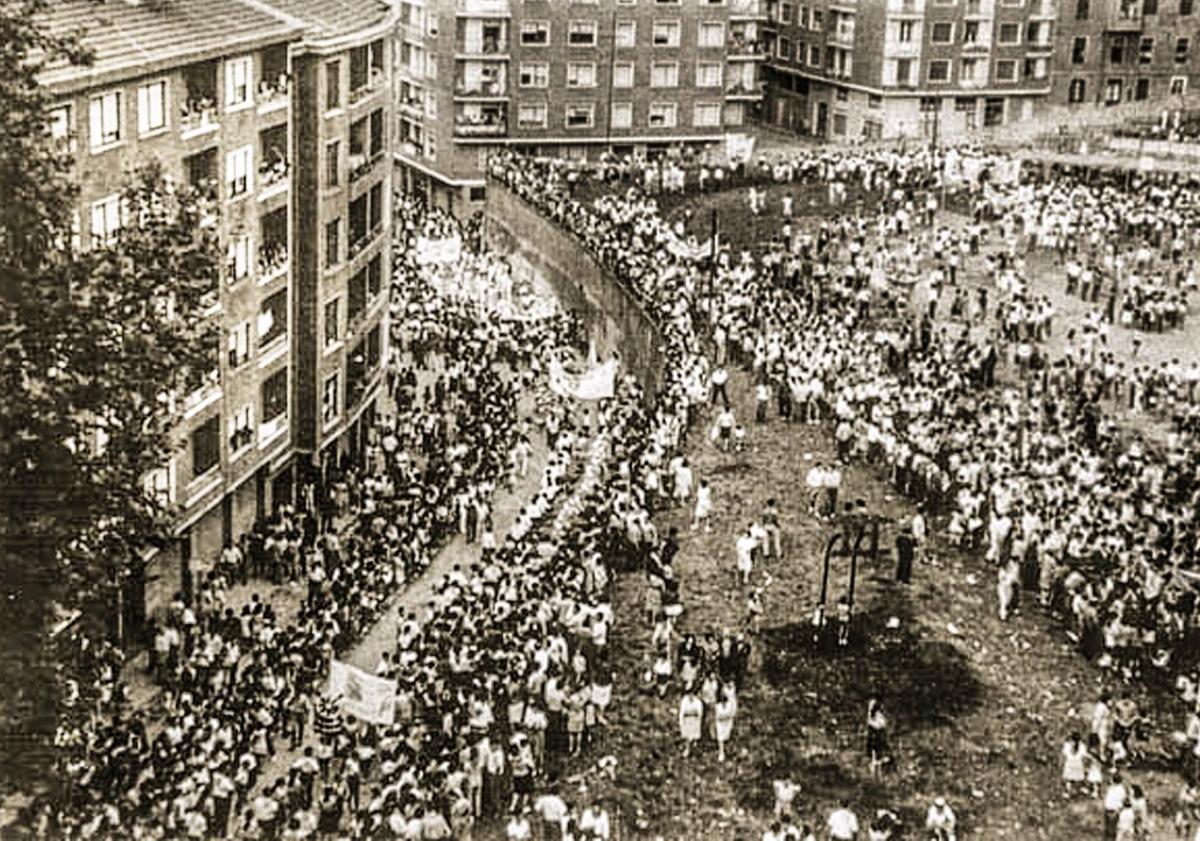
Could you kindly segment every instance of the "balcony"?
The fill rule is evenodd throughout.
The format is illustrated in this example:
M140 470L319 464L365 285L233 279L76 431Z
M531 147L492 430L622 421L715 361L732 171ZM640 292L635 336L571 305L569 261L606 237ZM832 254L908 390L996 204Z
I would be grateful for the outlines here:
M286 244L278 241L267 241L260 247L257 263L257 270L261 283L265 283L287 273L289 262L289 252Z
M725 90L725 98L733 100L756 100L761 99L764 95L765 83L761 82L756 82L748 85L742 82L736 82L727 86Z
M889 0L887 12L890 17L900 17L921 16L924 14L925 6L924 0ZM968 0L968 15L970 6L970 0Z
M765 43L757 39L748 39L735 34L728 39L726 53L727 59L739 59L744 60L765 59L768 53Z
M369 72L366 83L356 88L351 89L349 95L349 100L351 104L355 104L367 98L382 88L384 84L386 75L383 67L372 67Z
M457 43L455 49L457 55L466 58L501 60L507 60L509 56L509 44L507 39L490 39L486 38L481 41L467 40Z
M348 258L353 259L364 251L379 235L383 229L383 223L379 222L348 245Z
M511 17L511 12L509 0L457 0L456 7L456 15L462 17Z
M766 0L730 0L729 15L730 20L743 19L768 19L767 5Z
M262 132L260 136L260 165L258 171L259 200L262 201L271 196L280 194L287 189L290 164L287 154L288 146L287 124L282 124Z
M238 454L250 447L254 439L254 431L249 427L242 427L234 431L229 438L229 451L231 455Z
M220 126L217 115L215 104L212 100L205 99L190 102L182 106L180 110L180 126L181 138L185 140L216 132Z
M424 105L422 97L411 97L399 99L398 106L401 113L406 116L418 120L423 119L424 115Z
M469 85L461 82L455 86L454 95L456 99L504 99L508 98L507 86L501 81L494 81L490 82L483 82L473 85Z
M376 163L384 157L384 152L379 150L370 155L363 153L351 154L348 159L349 173L349 181L353 183L369 173Z
M853 48L855 41L855 34L853 28L845 29L839 27L829 33L827 40L829 44L840 46L846 48Z
M1108 7L1105 23L1105 30L1111 32L1140 32L1143 27L1142 5L1138 0L1113 0Z
M290 74L284 72L271 79L264 78L260 81L257 92L258 114L263 115L284 109L288 106L290 93L291 81Z
M458 117L455 122L454 133L456 137L470 138L479 137L501 137L507 135L507 121L503 119L487 120L480 118Z
M259 425L258 444L260 449L264 448L275 440L282 436L288 429L288 418L286 414L281 414L273 419Z

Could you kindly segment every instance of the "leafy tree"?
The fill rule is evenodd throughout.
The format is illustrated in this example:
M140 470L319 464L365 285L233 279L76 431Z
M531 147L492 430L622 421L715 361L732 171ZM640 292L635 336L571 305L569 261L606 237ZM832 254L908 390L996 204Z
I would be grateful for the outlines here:
M77 37L50 36L41 22L47 0L0 0L0 180L6 195L0 205L0 479L0 665L6 678L0 681L0 788L54 788L52 736L59 720L62 681L81 659L66 663L49 645L50 630L64 609L82 610L81 634L93 635L111 612L119 583L138 572L138 551L166 536L172 511L143 489L147 473L166 464L175 445L170 433L186 395L216 370L217 326L209 311L216 300L221 260L217 237L202 196L171 183L153 162L131 173L122 200L123 227L109 240L82 248L71 240L77 193L71 182L71 159L51 141L45 119L50 100L37 78L47 63L88 61Z

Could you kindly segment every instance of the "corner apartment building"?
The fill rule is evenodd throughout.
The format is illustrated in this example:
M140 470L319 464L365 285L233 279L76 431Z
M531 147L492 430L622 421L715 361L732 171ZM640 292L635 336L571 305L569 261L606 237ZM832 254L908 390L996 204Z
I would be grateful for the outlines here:
M1166 108L1172 107L1172 97L1182 97L1200 83L1200 21L1194 0L1059 0L1063 3L1052 69L1053 81L1051 103L1057 105L1110 105L1143 100L1163 100Z
M397 76L398 145L395 159L405 189L423 191L456 213L482 199L487 158L497 147L520 146L538 153L584 158L606 149L652 154L672 143L715 143L754 120L763 100L763 27L767 21L767 0L413 0L401 3Z
M382 167L391 113L389 56L395 12L376 0L203 0L56 0L46 22L54 32L80 32L95 56L91 67L48 67L41 81L56 98L49 120L53 135L74 154L79 195L78 228L81 247L112 237L123 222L119 194L131 169L156 158L169 178L200 188L211 204L207 223L215 226L228 259L219 286L210 291L210 316L221 323L220 352L201 389L178 397L178 453L145 483L180 511L175 550L157 552L127 598L127 627L140 626L141 611L162 603L259 518L294 495L321 465L315 455L358 445L358 421L375 401L384 347L382 278L389 261L388 212L391 167ZM339 180L317 185L316 169ZM338 143L337 167L323 158ZM336 246L313 231L334 232ZM354 157L361 147L366 165Z
M1058 0L818 0L802 3L768 0L769 18L767 44L770 56L765 121L802 133L837 140L915 138L923 141L1030 118L1050 91Z

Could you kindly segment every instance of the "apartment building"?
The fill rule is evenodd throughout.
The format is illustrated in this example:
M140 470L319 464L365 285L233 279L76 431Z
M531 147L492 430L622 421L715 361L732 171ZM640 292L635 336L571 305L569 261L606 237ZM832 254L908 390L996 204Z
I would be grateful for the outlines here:
M1194 0L1060 0L1063 4L1058 23L1059 30L1053 58L1051 103L1057 105L1110 105L1143 100L1163 100L1169 108L1175 99L1195 90L1200 81L1200 21Z
M282 501L289 501L320 467L319 454L358 446L360 421L375 400L386 339L381 290L390 255L388 228L391 168L382 166L392 108L387 58L394 30L393 8L377 0L198 0L56 0L47 14L51 31L80 32L95 56L91 67L48 67L41 80L56 98L49 120L55 137L73 151L80 194L77 226L82 247L112 236L122 223L119 195L128 172L146 160L158 160L168 177L204 190L227 260L220 284L210 292L210 316L219 320L223 341L202 388L178 398L178 452L146 481L146 489L178 507L177 547L149 560L147 593L130 593L127 624L137 627L143 605L153 609L210 562L222 548ZM336 167L323 158L335 146L340 151Z
M715 143L754 120L763 99L762 27L768 21L766 0L459 0L440 2L401 2L400 55L397 64L398 166L405 189L423 190L456 212L482 199L487 158L495 148L518 146L540 153L584 158L605 149L653 153L671 143Z
M767 47L770 57L765 120L801 133L837 140L914 138L924 141L1033 117L1036 105L1050 94L1057 0L821 0L803 3L768 0Z

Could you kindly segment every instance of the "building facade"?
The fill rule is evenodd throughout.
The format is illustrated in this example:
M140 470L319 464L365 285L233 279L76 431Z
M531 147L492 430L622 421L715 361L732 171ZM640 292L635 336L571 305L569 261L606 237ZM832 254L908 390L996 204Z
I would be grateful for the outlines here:
M1060 0L1063 4L1054 54L1052 104L1078 106L1090 104L1108 106L1147 100L1163 101L1167 108L1200 85L1200 20L1193 0Z
M820 0L805 4L769 0L768 50L771 56L766 110L769 123L802 133L835 140L915 138L926 140L1030 118L1050 92L1057 0Z
M604 151L653 153L671 143L707 144L721 141L727 132L741 130L756 118L763 99L763 28L767 21L766 0L459 0L439 2L401 2L397 78L398 145L395 159L405 188L423 191L456 213L482 199L487 158L494 149L517 145L538 153L584 157Z
M221 350L202 388L178 398L178 454L146 480L147 488L179 508L176 550L158 552L147 568L148 592L126 600L135 626L142 604L153 610L237 537L315 476L321 465L318 453L349 450L360 438L356 422L375 400L386 339L381 290L390 259L389 213L391 167L380 166L388 142L391 104L388 59L396 19L391 6L370 0L347 3L318 0L142 0L97 4L83 0L63 0L51 6L51 30L79 31L96 56L92 67L49 67L41 80L57 99L50 115L51 133L74 153L79 190L78 228L81 247L110 238L122 223L119 194L131 169L155 159L169 178L203 190L227 260L219 286L210 293L210 316L220 322ZM339 181L332 188L315 177L325 151L340 142ZM335 263L324 262L334 251L317 251L314 230L332 230L334 219L343 227ZM355 291L360 270L375 278L365 299ZM334 64L338 69L339 107L327 89ZM353 155L364 149L365 165Z

